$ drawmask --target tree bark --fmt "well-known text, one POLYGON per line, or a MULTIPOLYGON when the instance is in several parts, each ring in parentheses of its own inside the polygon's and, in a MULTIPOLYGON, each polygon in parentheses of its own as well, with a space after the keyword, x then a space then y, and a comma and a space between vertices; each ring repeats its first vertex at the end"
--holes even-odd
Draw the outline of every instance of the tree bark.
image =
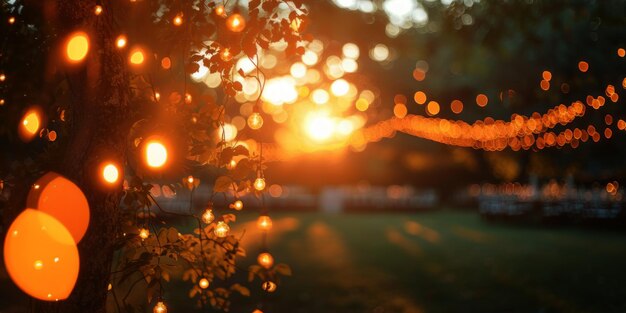
POLYGON ((90 43, 89 52, 82 64, 65 69, 71 93, 71 106, 69 124, 69 139, 63 159, 59 161, 59 166, 54 170, 74 181, 82 190, 90 205, 90 221, 88 230, 78 245, 80 257, 80 270, 77 282, 72 293, 68 299, 54 303, 46 302, 35 302, 35 312, 83 312, 98 313, 106 311, 107 288, 115 244, 121 233, 120 211, 119 206, 122 193, 122 186, 121 182, 114 187, 103 185, 99 166, 106 161, 115 162, 120 170, 120 181, 123 181, 123 170, 126 158, 127 137, 131 125, 130 96, 129 79, 123 56, 116 50, 114 42, 116 34, 113 14, 104 2, 105 11, 99 16, 95 16, 94 11, 95 1, 73 0, 59 0, 50 2, 54 7, 52 21, 61 37, 77 30, 85 31, 89 35, 90 43))

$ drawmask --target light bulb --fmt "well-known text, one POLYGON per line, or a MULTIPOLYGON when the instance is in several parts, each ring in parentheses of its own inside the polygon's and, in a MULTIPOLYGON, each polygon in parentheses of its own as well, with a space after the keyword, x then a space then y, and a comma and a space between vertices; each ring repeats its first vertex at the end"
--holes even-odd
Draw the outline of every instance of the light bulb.
POLYGON ((223 61, 227 62, 231 60, 234 57, 228 48, 225 48, 220 51, 220 57, 223 61))
POLYGON ((226 237, 230 229, 230 227, 223 221, 219 221, 216 226, 214 232, 214 233, 216 236, 221 238, 226 237))
POLYGON ((226 16, 226 14, 225 9, 223 5, 218 5, 214 10, 215 14, 222 17, 226 16))
POLYGON ((260 215, 257 221, 257 226, 260 230, 265 231, 269 231, 272 227, 273 224, 271 218, 267 215, 260 215))
POLYGON ((244 18, 240 14, 236 13, 228 17, 227 21, 226 22, 228 28, 233 32, 239 32, 243 31, 246 25, 246 22, 244 18))
POLYGON ((257 258, 257 260, 258 264, 267 269, 271 268, 274 263, 274 260, 271 254, 266 252, 262 252, 264 253, 259 254, 257 258))
POLYGON ((254 187, 257 191, 261 191, 265 189, 266 185, 264 178, 260 177, 258 177, 254 182, 254 187))
POLYGON ((4 82, 6 80, 6 76, 3 72, 1 75, 0 73, 0 82, 4 82))
POLYGON ((14 24, 15 22, 15 17, 11 17, 13 16, 9 17, 8 22, 10 24, 14 24))
POLYGON ((66 44, 66 55, 68 60, 73 63, 77 63, 84 60, 89 50, 89 38, 87 34, 83 32, 76 32, 70 36, 66 44))
POLYGON ((243 209, 243 202, 241 200, 237 200, 233 202, 230 207, 238 211, 243 209))
POLYGON ((122 35, 119 35, 116 40, 116 46, 121 49, 122 48, 124 48, 126 46, 127 40, 126 36, 122 35))
POLYGON ((144 52, 140 49, 135 49, 135 50, 131 52, 130 56, 129 61, 133 66, 138 66, 144 63, 145 59, 144 52))
POLYGON ((232 170, 233 169, 236 167, 237 163, 234 159, 230 159, 232 160, 227 164, 227 168, 232 170))
POLYGON ((146 144, 145 149, 145 154, 146 162, 149 167, 155 168, 159 168, 163 166, 166 162, 168 153, 166 148, 163 143, 157 140, 151 140, 146 144))
POLYGON ((248 117, 247 122, 248 126, 252 129, 256 130, 259 129, 263 126, 263 122, 264 122, 262 117, 259 112, 254 112, 248 117))
POLYGON ((277 287, 277 286, 274 282, 270 281, 267 281, 262 284, 262 289, 270 293, 275 291, 277 287))
POLYGON ((209 280, 205 278, 201 278, 203 279, 200 279, 199 283, 198 283, 200 288, 203 289, 205 289, 209 287, 209 280))
POLYGON ((107 163, 103 168, 102 172, 102 176, 105 182, 109 183, 110 184, 114 184, 118 181, 119 175, 119 171, 115 164, 111 163, 107 163))
POLYGON ((141 228, 139 231, 139 237, 143 240, 147 239, 149 237, 150 233, 150 231, 149 230, 145 228, 141 228))
POLYGON ((161 301, 160 301, 154 306, 153 313, 167 313, 167 308, 165 304, 161 301))
POLYGON ((193 184, 194 182, 194 177, 190 175, 190 176, 187 177, 187 181, 189 184, 193 184))
POLYGON ((209 224, 213 221, 215 217, 211 209, 206 209, 202 215, 202 220, 205 224, 209 224))
POLYGON ((173 23, 175 26, 179 26, 182 25, 183 21, 182 13, 180 13, 173 18, 173 23))
POLYGON ((94 13, 96 16, 100 15, 103 11, 103 7, 100 5, 96 5, 94 8, 94 13))

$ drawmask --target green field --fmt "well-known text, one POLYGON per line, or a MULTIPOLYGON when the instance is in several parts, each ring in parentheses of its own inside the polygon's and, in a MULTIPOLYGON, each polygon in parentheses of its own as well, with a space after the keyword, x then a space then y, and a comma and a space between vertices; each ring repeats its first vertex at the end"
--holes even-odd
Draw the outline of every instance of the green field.
MULTIPOLYGON (((271 250, 277 261, 291 264, 294 276, 283 281, 276 293, 263 297, 257 281, 250 285, 252 297, 236 297, 231 312, 252 312, 256 305, 264 302, 264 312, 489 312, 626 312, 626 231, 563 227, 519 226, 484 222, 475 212, 441 211, 436 213, 406 214, 359 214, 331 215, 319 213, 274 214, 274 229, 270 238, 271 250)), ((176 282, 168 285, 166 297, 172 313, 200 312, 187 297, 188 283, 176 282)), ((242 266, 251 263, 258 252, 258 233, 253 232, 253 216, 244 216, 237 224, 248 229, 244 238, 249 256, 242 266)), ((0 304, 0 313, 4 310, 10 302, 0 304)))
MULTIPOLYGON (((232 312, 251 312, 258 300, 265 302, 265 312, 584 312, 626 312, 626 232, 565 227, 548 228, 487 223, 475 213, 441 211, 435 213, 409 214, 369 214, 329 215, 317 213, 275 215, 275 230, 271 238, 271 248, 278 262, 290 263, 295 276, 285 280, 276 293, 264 299, 257 297, 241 299, 232 312)), ((173 295, 181 307, 171 312, 191 312, 183 300, 173 295)), ((251 259, 259 248, 248 246, 251 259)), ((261 292, 254 282, 253 293, 261 292)), ((254 243, 255 238, 251 235, 246 238, 254 243)))

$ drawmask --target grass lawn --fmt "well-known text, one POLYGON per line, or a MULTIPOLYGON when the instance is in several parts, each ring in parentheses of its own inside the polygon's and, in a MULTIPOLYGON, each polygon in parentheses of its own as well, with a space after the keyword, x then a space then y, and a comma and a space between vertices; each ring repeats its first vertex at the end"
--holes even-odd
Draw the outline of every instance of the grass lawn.
MULTIPOLYGON (((264 296, 258 281, 251 283, 252 297, 236 297, 231 312, 252 312, 260 302, 266 312, 471 312, 626 312, 626 232, 565 227, 550 228, 518 226, 483 222, 475 212, 441 211, 432 213, 410 214, 358 214, 332 215, 320 213, 290 213, 274 214, 274 229, 270 236, 270 246, 276 261, 290 264, 294 273, 293 277, 285 279, 274 294, 264 296)), ((173 282, 168 288, 169 313, 200 312, 187 297, 188 283, 173 282)), ((254 261, 259 250, 257 234, 252 231, 254 217, 244 215, 238 224, 249 229, 243 240, 250 256, 243 262, 243 268, 254 261)))

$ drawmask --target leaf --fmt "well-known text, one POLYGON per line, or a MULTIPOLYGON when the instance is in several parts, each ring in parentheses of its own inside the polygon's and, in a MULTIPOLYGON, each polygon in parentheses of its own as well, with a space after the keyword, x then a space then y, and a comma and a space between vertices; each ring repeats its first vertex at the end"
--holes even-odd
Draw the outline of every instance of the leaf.
POLYGON ((214 192, 225 192, 229 191, 232 183, 232 179, 227 176, 221 176, 216 179, 216 180, 213 188, 214 192))
POLYGON ((287 276, 291 276, 292 274, 291 268, 286 264, 282 263, 278 264, 275 267, 276 272, 282 275, 287 276))
POLYGON ((236 221, 236 215, 232 214, 226 214, 222 215, 222 218, 225 223, 234 222, 236 221))
POLYGON ((250 296, 250 292, 249 289, 237 283, 232 285, 231 285, 230 289, 238 292, 242 295, 245 296, 250 296))

